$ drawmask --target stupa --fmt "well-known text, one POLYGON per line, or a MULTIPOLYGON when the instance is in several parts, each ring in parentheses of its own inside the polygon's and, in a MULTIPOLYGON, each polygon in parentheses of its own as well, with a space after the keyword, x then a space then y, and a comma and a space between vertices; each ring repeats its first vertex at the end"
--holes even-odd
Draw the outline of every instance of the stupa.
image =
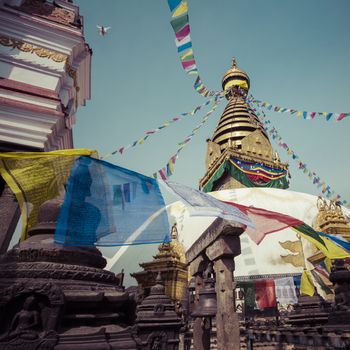
POLYGON ((249 75, 237 67, 236 59, 233 59, 231 68, 225 73, 222 82, 222 86, 228 100, 227 104, 211 139, 207 140, 208 145, 206 159, 206 173, 200 181, 200 186, 203 191, 207 192, 225 189, 251 187, 288 188, 289 184, 287 179, 288 173, 288 165, 280 161, 280 157, 273 149, 262 123, 246 102, 246 98, 250 87, 249 75))

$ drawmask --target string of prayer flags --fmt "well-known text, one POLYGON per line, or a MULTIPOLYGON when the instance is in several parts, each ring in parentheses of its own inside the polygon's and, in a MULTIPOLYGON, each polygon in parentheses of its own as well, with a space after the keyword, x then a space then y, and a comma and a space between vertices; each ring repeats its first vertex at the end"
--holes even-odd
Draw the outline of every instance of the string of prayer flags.
POLYGON ((194 75, 196 79, 194 83, 194 89, 203 96, 206 97, 211 96, 216 93, 208 90, 203 83, 200 77, 197 66, 192 46, 192 42, 190 34, 190 29, 188 11, 188 4, 187 0, 168 0, 169 8, 171 12, 171 24, 175 34, 175 42, 182 66, 186 73, 190 75, 194 75))
POLYGON ((340 121, 345 118, 350 116, 350 113, 346 113, 320 112, 313 112, 303 111, 291 108, 286 108, 271 104, 271 103, 256 99, 251 95, 252 102, 261 108, 265 108, 267 110, 280 113, 288 113, 304 119, 309 120, 315 119, 316 116, 324 118, 328 121, 332 120, 336 121, 340 121))
MULTIPOLYGON (((299 170, 303 171, 317 188, 321 189, 322 194, 326 196, 326 198, 335 200, 339 202, 344 205, 348 202, 338 194, 324 181, 318 176, 316 172, 308 168, 307 164, 303 162, 300 158, 287 144, 282 138, 275 127, 274 127, 269 119, 268 120, 265 113, 257 104, 256 106, 260 108, 261 114, 257 109, 250 106, 250 107, 262 120, 266 130, 272 138, 272 139, 276 141, 277 145, 286 151, 289 156, 295 161, 299 170)), ((247 100, 248 104, 253 100, 247 100)))
POLYGON ((204 107, 210 104, 217 96, 221 96, 223 94, 221 93, 215 93, 215 97, 212 98, 208 100, 204 103, 195 107, 194 109, 189 112, 185 112, 165 122, 157 128, 146 131, 142 137, 127 145, 120 147, 112 152, 109 153, 100 158, 105 159, 115 154, 119 153, 122 155, 125 151, 138 145, 142 145, 150 136, 160 131, 165 128, 166 128, 172 124, 181 120, 185 117, 192 116, 202 109, 204 107))
POLYGON ((213 106, 205 115, 202 120, 191 132, 184 140, 178 143, 178 146, 180 146, 174 155, 170 158, 165 167, 161 168, 157 172, 153 173, 153 178, 158 178, 158 176, 163 180, 165 180, 172 175, 174 171, 175 163, 179 155, 182 150, 192 139, 199 130, 207 121, 213 112, 215 111, 223 97, 223 95, 221 94, 215 97, 213 106))
POLYGON ((350 253, 345 250, 334 243, 326 237, 322 237, 320 233, 316 231, 310 226, 298 219, 288 215, 256 207, 250 207, 240 204, 232 202, 224 201, 225 203, 236 207, 246 214, 254 225, 256 229, 249 228, 248 226, 245 232, 258 246, 264 238, 268 234, 280 231, 286 228, 290 228, 294 230, 304 238, 315 246, 324 253, 327 258, 332 259, 341 259, 350 257, 350 253))
POLYGON ((68 149, 59 151, 45 152, 18 152, 0 153, 0 174, 15 195, 20 207, 23 224, 22 227, 21 241, 27 238, 27 231, 36 225, 40 206, 46 201, 61 196, 64 191, 64 186, 72 168, 76 158, 80 156, 97 156, 97 152, 89 149, 68 149))
POLYGON ((169 242, 169 223, 164 200, 156 180, 146 176, 101 160, 83 156, 76 159, 68 180, 65 198, 59 216, 54 237, 55 242, 61 244, 69 246, 111 246, 169 242))

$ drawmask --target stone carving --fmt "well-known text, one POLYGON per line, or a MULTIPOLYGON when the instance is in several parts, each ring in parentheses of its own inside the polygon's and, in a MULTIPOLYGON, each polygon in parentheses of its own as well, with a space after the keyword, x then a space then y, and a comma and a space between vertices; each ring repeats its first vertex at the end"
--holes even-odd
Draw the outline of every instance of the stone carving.
POLYGON ((15 317, 14 317, 10 326, 10 334, 16 334, 23 333, 27 334, 29 338, 33 338, 31 334, 36 328, 40 326, 39 320, 40 318, 39 312, 35 308, 34 304, 36 299, 32 296, 30 296, 25 299, 22 310, 16 313, 15 317))
POLYGON ((165 306, 162 304, 157 304, 156 306, 155 304, 154 311, 154 315, 157 316, 163 316, 165 312, 165 306))
POLYGON ((42 294, 43 295, 47 296, 51 304, 56 305, 64 305, 64 298, 63 294, 58 286, 54 284, 48 283, 27 284, 25 283, 17 283, 6 289, 0 291, 0 307, 6 304, 12 299, 21 295, 34 293, 38 295, 42 294))
POLYGON ((0 316, 3 321, 0 330, 0 349, 24 349, 28 350, 33 349, 52 349, 57 342, 58 338, 55 329, 57 325, 59 316, 60 310, 64 303, 63 293, 56 285, 48 283, 44 284, 30 284, 18 283, 0 292, 0 303, 1 311, 0 316))
POLYGON ((335 285, 335 305, 334 309, 337 311, 345 311, 350 312, 350 272, 345 265, 345 261, 340 259, 334 261, 334 263, 330 277, 330 279, 335 285))
POLYGON ((50 278, 52 275, 52 271, 55 271, 55 279, 63 279, 84 280, 104 282, 113 282, 117 283, 116 275, 108 271, 94 268, 75 265, 71 265, 50 263, 24 263, 20 264, 12 263, 8 264, 3 264, 0 273, 0 278, 25 278, 29 275, 33 278, 50 278))
POLYGON ((0 45, 13 48, 16 48, 21 51, 26 52, 32 53, 42 58, 47 58, 59 63, 62 62, 67 62, 68 60, 68 56, 55 51, 35 46, 17 39, 5 36, 0 36, 0 45))
POLYGON ((164 350, 168 348, 166 348, 167 342, 167 336, 166 332, 162 331, 157 331, 150 334, 147 340, 147 342, 149 345, 149 349, 152 350, 164 350))
POLYGON ((156 336, 153 340, 152 342, 151 349, 154 350, 161 350, 161 338, 158 336, 156 336))
POLYGON ((75 13, 66 9, 59 7, 53 3, 48 2, 40 0, 25 0, 19 7, 13 6, 15 8, 21 11, 29 14, 38 16, 46 18, 55 22, 71 26, 74 25, 75 17, 75 13))
POLYGON ((78 93, 80 88, 77 84, 77 71, 73 68, 69 62, 69 56, 60 53, 55 51, 35 46, 17 39, 6 36, 0 36, 0 45, 8 47, 15 48, 23 52, 28 52, 37 55, 38 57, 51 59, 55 62, 59 63, 64 62, 65 64, 65 70, 68 75, 73 79, 74 87, 78 93))

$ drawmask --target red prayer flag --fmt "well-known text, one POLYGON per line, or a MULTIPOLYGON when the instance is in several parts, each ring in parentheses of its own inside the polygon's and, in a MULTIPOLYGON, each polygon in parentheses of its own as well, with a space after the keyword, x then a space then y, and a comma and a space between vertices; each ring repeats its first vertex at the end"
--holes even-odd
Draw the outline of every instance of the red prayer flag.
POLYGON ((305 223, 300 220, 287 215, 275 212, 260 208, 250 206, 250 207, 235 203, 229 202, 224 201, 225 203, 236 207, 248 216, 255 226, 257 230, 247 227, 246 232, 251 239, 257 244, 259 244, 267 234, 279 231, 292 226, 301 225, 305 223))
POLYGON ((265 280, 257 280, 255 283, 256 303, 258 307, 261 311, 261 309, 276 307, 276 302, 275 287, 274 280, 272 279, 269 279, 265 280))
POLYGON ((180 41, 185 37, 190 34, 190 27, 188 23, 187 25, 186 25, 175 34, 176 38, 180 41))

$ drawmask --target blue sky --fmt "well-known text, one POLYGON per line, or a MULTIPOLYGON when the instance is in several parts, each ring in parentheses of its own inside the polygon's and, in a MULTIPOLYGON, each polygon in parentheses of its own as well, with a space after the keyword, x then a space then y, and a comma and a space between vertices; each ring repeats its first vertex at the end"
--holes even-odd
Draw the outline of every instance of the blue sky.
MULTIPOLYGON (((251 92, 258 98, 283 106, 312 111, 350 112, 350 24, 348 20, 350 5, 349 0, 296 0, 290 1, 268 0, 223 0, 217 1, 191 0, 189 12, 192 38, 197 63, 204 83, 211 89, 220 90, 221 77, 230 65, 232 56, 237 57, 239 66, 247 72, 251 79, 251 92)), ((92 99, 78 113, 78 121, 74 128, 75 147, 87 147, 97 149, 102 155, 142 137, 143 132, 158 126, 180 113, 188 111, 205 100, 192 89, 192 79, 182 70, 174 42, 174 34, 169 22, 170 13, 165 0, 142 1, 138 0, 110 1, 82 0, 77 2, 84 19, 86 40, 93 49, 92 72, 92 99), (98 35, 96 24, 112 26, 111 31, 104 38, 98 35)), ((304 121, 288 114, 269 113, 270 118, 284 140, 302 160, 337 192, 350 201, 350 193, 347 179, 350 169, 348 153, 349 145, 350 118, 339 123, 322 120, 304 121)), ((203 113, 183 120, 150 138, 145 144, 107 159, 114 163, 149 175, 165 165, 170 156, 176 152, 177 145, 200 121, 203 113)), ((206 145, 205 139, 212 134, 226 102, 223 102, 218 110, 182 152, 177 162, 173 180, 195 187, 205 171, 204 164, 206 145)), ((296 168, 285 152, 272 142, 282 159, 291 161, 291 189, 317 195, 318 190, 304 174, 296 168)))
MULTIPOLYGON (((209 89, 220 90, 222 76, 229 67, 233 56, 237 58, 239 67, 249 74, 251 81, 251 91, 255 97, 283 106, 304 110, 335 112, 350 112, 350 25, 349 20, 350 0, 295 0, 291 1, 271 0, 189 0, 189 11, 192 39, 197 63, 202 79, 209 89)), ((185 74, 181 66, 174 42, 174 34, 169 22, 170 15, 166 0, 76 0, 84 17, 85 37, 93 51, 92 68, 92 98, 85 107, 80 108, 74 128, 74 147, 86 147, 96 149, 102 155, 138 139, 143 133, 184 112, 189 111, 206 100, 192 89, 193 79, 185 74), (104 38, 98 35, 96 24, 111 26, 111 30, 104 38)), ((302 120, 288 114, 269 113, 269 117, 284 140, 306 164, 344 198, 350 201, 349 180, 350 118, 337 123, 323 120, 302 120)), ((145 144, 118 155, 108 158, 110 162, 150 175, 163 166, 176 151, 178 142, 182 141, 201 120, 204 112, 174 124, 149 139, 145 144)), ((225 101, 182 152, 177 162, 173 180, 196 188, 205 171, 204 164, 207 137, 211 137, 225 104, 225 101)), ((283 161, 289 161, 292 176, 290 189, 317 195, 319 191, 311 182, 294 164, 287 154, 272 141, 273 146, 279 153, 283 161)))

